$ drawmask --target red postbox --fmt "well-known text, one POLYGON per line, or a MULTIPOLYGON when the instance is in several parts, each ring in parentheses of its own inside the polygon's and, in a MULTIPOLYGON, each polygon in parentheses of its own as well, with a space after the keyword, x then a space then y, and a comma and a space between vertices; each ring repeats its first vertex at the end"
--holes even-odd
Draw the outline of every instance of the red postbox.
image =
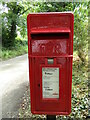
POLYGON ((73 31, 74 17, 72 13, 41 13, 37 14, 29 14, 27 18, 28 39, 28 47, 29 67, 30 85, 31 105, 31 111, 33 114, 37 114, 60 115, 66 115, 70 114, 71 110, 71 98, 72 78, 72 69, 73 49, 73 31))

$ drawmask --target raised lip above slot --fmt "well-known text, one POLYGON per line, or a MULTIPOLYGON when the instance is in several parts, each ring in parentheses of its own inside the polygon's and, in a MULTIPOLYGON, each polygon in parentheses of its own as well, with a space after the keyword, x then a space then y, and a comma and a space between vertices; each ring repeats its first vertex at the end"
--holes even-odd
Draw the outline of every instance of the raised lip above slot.
POLYGON ((34 34, 42 34, 45 33, 43 34, 47 33, 45 34, 50 33, 70 33, 71 32, 69 28, 35 28, 31 29, 31 32, 29 33, 34 34))

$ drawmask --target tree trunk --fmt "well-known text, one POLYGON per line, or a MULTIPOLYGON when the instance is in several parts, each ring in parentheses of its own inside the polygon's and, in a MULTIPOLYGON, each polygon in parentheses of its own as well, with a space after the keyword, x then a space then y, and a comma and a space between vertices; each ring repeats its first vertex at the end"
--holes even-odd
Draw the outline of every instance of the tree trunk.
POLYGON ((12 21, 10 29, 9 37, 8 44, 10 49, 14 46, 15 40, 16 35, 17 37, 16 30, 16 20, 14 21, 12 21))
POLYGON ((81 51, 79 48, 78 50, 78 55, 81 60, 83 65, 87 64, 86 63, 86 57, 83 51, 82 52, 82 48, 81 51))

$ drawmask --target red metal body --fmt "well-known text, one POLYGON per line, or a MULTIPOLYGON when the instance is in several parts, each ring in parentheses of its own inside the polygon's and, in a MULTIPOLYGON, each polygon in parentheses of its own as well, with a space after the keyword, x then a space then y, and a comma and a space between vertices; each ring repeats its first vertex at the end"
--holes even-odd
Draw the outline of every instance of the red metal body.
MULTIPOLYGON (((29 14, 27 18, 28 41, 28 47, 29 67, 30 86, 31 104, 31 112, 34 114, 41 114, 56 115, 60 114, 61 115, 66 115, 70 114, 71 110, 71 98, 72 78, 72 69, 73 49, 73 31, 74 17, 72 13, 41 13, 37 14, 29 14), (56 73, 59 78, 59 97, 53 98, 52 95, 50 99, 49 97, 45 98, 43 97, 44 91, 43 93, 44 89, 43 86, 44 86, 46 78, 45 77, 43 70, 49 70, 49 68, 52 72, 54 69, 56 73), (48 64, 48 59, 53 59, 53 63, 52 64, 48 64)), ((58 95, 54 93, 53 95, 58 95)))

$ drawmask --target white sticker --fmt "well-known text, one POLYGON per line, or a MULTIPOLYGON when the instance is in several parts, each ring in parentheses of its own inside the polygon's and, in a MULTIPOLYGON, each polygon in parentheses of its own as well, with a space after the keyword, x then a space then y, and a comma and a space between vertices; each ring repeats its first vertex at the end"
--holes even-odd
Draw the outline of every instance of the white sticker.
POLYGON ((42 90, 43 96, 43 98, 59 98, 59 68, 55 68, 49 67, 50 68, 44 67, 42 69, 42 84, 43 92, 42 90))

